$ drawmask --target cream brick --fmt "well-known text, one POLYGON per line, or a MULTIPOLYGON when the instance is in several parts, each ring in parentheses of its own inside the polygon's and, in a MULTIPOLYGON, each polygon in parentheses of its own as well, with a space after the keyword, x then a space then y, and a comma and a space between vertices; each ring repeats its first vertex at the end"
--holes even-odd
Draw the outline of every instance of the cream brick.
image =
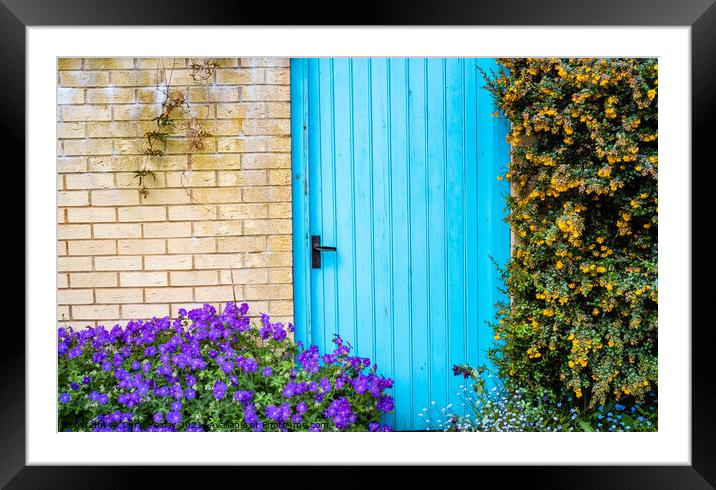
POLYGON ((125 190, 121 189, 113 189, 111 190, 93 190, 91 193, 91 201, 93 206, 130 206, 139 204, 139 194, 137 190, 133 189, 129 189, 125 190))
POLYGON ((222 84, 237 84, 241 85, 256 84, 289 84, 290 73, 289 69, 283 68, 242 68, 235 70, 217 70, 217 83, 222 84))
POLYGON ((292 211, 292 207, 291 203, 270 203, 268 206, 268 215, 270 218, 274 218, 291 219, 292 211))
POLYGON ((59 74, 59 85, 65 87, 88 87, 105 86, 109 84, 110 78, 108 72, 90 71, 61 71, 59 74))
POLYGON ((86 133, 85 124, 84 122, 67 122, 63 123, 58 123, 57 128, 57 137, 61 139, 81 139, 85 138, 86 133))
POLYGON ((163 304, 123 304, 121 307, 123 319, 142 319, 161 318, 169 315, 170 313, 169 305, 163 304))
POLYGON ((62 207, 77 206, 85 206, 89 205, 89 192, 85 191, 59 191, 57 197, 57 205, 62 207))
POLYGON ((273 267, 292 266, 292 254, 289 252, 260 252, 258 253, 247 253, 244 258, 244 267, 248 268, 259 267, 273 267))
POLYGON ((262 102, 271 101, 290 101, 290 87, 287 85, 252 85, 242 88, 241 95, 241 101, 258 101, 262 102))
POLYGON ((266 249, 266 236, 242 236, 240 237, 228 237, 218 240, 218 247, 219 252, 251 252, 262 251, 266 249))
POLYGON ((106 289, 95 289, 95 302, 101 304, 115 304, 138 303, 143 302, 143 293, 142 289, 136 288, 110 288, 106 289))
MULTIPOLYGON (((137 103, 154 104, 158 103, 160 104, 164 101, 165 95, 161 92, 155 87, 149 88, 140 88, 135 88, 137 97, 136 100, 137 103)), ((153 121, 152 124, 153 128, 156 128, 156 125, 153 121)))
POLYGON ((69 275, 65 273, 58 273, 57 276, 57 288, 67 288, 69 283, 69 275))
POLYGON ((134 271, 142 269, 142 258, 139 256, 106 256, 102 257, 95 257, 95 270, 100 271, 134 271))
POLYGON ((164 237, 168 238, 177 237, 192 237, 192 224, 189 222, 174 222, 168 223, 143 223, 144 237, 149 238, 164 237))
POLYGON ((83 208, 67 208, 67 218, 70 223, 85 223, 108 222, 116 222, 116 212, 115 208, 110 208, 102 207, 104 208, 85 207, 83 208))
POLYGON ((208 171, 195 171, 183 172, 167 172, 167 187, 184 187, 188 188, 197 187, 208 187, 216 185, 216 177, 214 172, 208 171))
POLYGON ((198 287, 194 288, 195 301, 202 302, 225 302, 233 300, 232 286, 219 286, 217 287, 198 287))
POLYGON ((80 174, 71 174, 66 176, 65 179, 66 186, 68 190, 85 189, 101 189, 112 188, 114 185, 114 179, 113 174, 93 173, 82 173, 80 174))
POLYGON ((65 241, 58 241, 57 244, 57 253, 58 257, 61 256, 66 256, 67 254, 67 242, 65 241))
POLYGON ((204 170, 227 169, 236 169, 240 168, 241 162, 239 155, 222 155, 200 154, 195 154, 191 156, 192 168, 204 170))
POLYGON ((183 302, 189 302, 193 301, 193 289, 190 287, 165 287, 163 288, 149 288, 144 290, 145 297, 148 302, 160 303, 183 302))
POLYGON ((290 169, 279 169, 275 170, 268 170, 268 183, 271 185, 276 185, 287 186, 291 185, 292 174, 290 169))
POLYGON ((243 188, 242 197, 244 202, 291 202, 291 188, 288 186, 258 186, 256 187, 249 187, 243 188))
POLYGON ((108 287, 117 287, 117 274, 113 272, 89 272, 87 273, 73 273, 69 275, 70 287, 75 288, 85 288, 108 287))
POLYGON ((93 224, 93 234, 95 238, 137 238, 141 237, 141 224, 93 224))
POLYGON ((82 70, 82 58, 58 58, 57 61, 58 66, 58 70, 82 70))
MULTIPOLYGON (((132 188, 139 189, 139 179, 135 173, 118 172, 114 174, 117 188, 132 188)), ((142 184, 147 186, 150 191, 166 187, 166 181, 164 173, 157 171, 156 170, 154 176, 149 176, 142 179, 142 184)))
POLYGON ((227 119, 225 120, 209 120, 206 122, 205 129, 212 134, 216 136, 229 136, 242 134, 243 119, 227 119))
POLYGON ((142 199, 142 203, 146 205, 183 204, 188 204, 192 202, 191 197, 182 189, 159 189, 151 188, 150 193, 147 197, 142 199))
POLYGON ((63 141, 64 155, 67 156, 95 155, 111 155, 113 150, 112 144, 112 140, 90 139, 71 139, 63 141))
POLYGON ((111 110, 109 105, 79 105, 75 106, 62 106, 62 115, 63 121, 106 121, 111 120, 111 110))
POLYGON ((202 86, 195 86, 193 87, 189 87, 188 94, 190 103, 223 102, 238 102, 239 98, 239 87, 223 87, 213 86, 209 89, 207 95, 207 89, 202 86))
POLYGON ((84 68, 92 70, 117 70, 130 69, 134 68, 134 60, 131 58, 84 58, 84 68))
POLYGON ((125 121, 125 120, 134 121, 147 121, 151 120, 159 115, 161 111, 158 109, 156 104, 138 104, 118 104, 112 105, 112 115, 114 120, 125 121))
POLYGON ((241 188, 230 187, 230 188, 193 189, 192 194, 195 200, 206 204, 213 203, 232 203, 241 202, 241 188))
POLYGON ((71 310, 72 318, 80 320, 96 320, 102 318, 108 318, 119 317, 119 305, 72 305, 71 310))
POLYGON ((241 170, 237 171, 222 171, 218 172, 218 186, 240 186, 263 185, 267 184, 267 174, 265 170, 241 170))
POLYGON ((162 254, 166 253, 165 241, 161 239, 131 239, 129 240, 118 240, 117 245, 119 254, 131 255, 138 254, 143 255, 162 254))
POLYGON ((187 140, 181 136, 172 138, 168 138, 165 142, 164 151, 168 154, 184 154, 188 153, 197 154, 203 154, 201 153, 210 154, 216 152, 216 143, 215 138, 208 136, 201 137, 201 148, 189 148, 187 140))
POLYGON ((242 134, 251 136, 264 135, 274 135, 285 136, 290 135, 290 119, 244 119, 242 126, 242 134))
POLYGON ((262 169, 285 168, 290 168, 291 165, 290 154, 274 153, 268 153, 264 154, 241 154, 241 169, 262 169))
POLYGON ((170 280, 172 286, 212 285, 218 285, 218 271, 180 271, 178 272, 170 272, 170 280))
POLYGON ((135 58, 135 65, 137 69, 149 69, 156 70, 161 69, 170 70, 173 68, 182 68, 186 66, 186 60, 183 58, 155 57, 149 58, 135 58))
POLYGON ((217 145, 219 153, 244 153, 267 152, 290 152, 290 138, 281 136, 246 136, 242 137, 223 137, 217 138, 217 145))
POLYGON ((223 284, 264 284, 268 282, 268 269, 236 269, 232 270, 220 270, 220 282, 223 284))
POLYGON ((138 170, 141 164, 140 157, 136 156, 127 156, 123 155, 110 157, 106 156, 88 158, 88 169, 92 172, 110 172, 133 171, 138 170))
POLYGON ((57 169, 58 173, 62 173, 85 172, 87 169, 87 157, 66 157, 62 158, 57 158, 57 169))
POLYGON ((199 254, 194 256, 195 269, 199 270, 214 269, 233 269, 235 270, 242 267, 242 256, 235 254, 199 254))
POLYGON ((154 256, 149 256, 144 258, 144 266, 145 270, 188 270, 192 269, 192 255, 156 255, 154 256))
POLYGON ((91 257, 58 257, 57 265, 60 272, 68 272, 91 271, 93 269, 91 257))
MULTIPOLYGON (((117 86, 126 86, 141 87, 154 86, 158 81, 156 71, 126 70, 128 71, 118 71, 112 72, 112 83, 117 86)), ((173 82, 176 82, 173 77, 173 82)))
POLYGON ((236 118, 247 119, 274 118, 290 118, 290 102, 240 102, 238 103, 228 103, 217 105, 216 110, 216 119, 232 119, 236 118))
POLYGON ((167 272, 122 272, 120 275, 120 285, 123 287, 147 287, 168 286, 168 276, 167 272))
POLYGON ((62 105, 65 104, 84 104, 85 98, 84 89, 80 88, 67 88, 59 87, 57 95, 57 103, 62 105))
POLYGON ((192 224, 193 236, 215 236, 219 237, 230 236, 237 236, 242 234, 242 221, 216 220, 218 221, 195 221, 190 224, 192 224))
POLYGON ((272 285, 268 284, 262 285, 257 284, 255 285, 248 285, 244 286, 244 294, 247 300, 252 300, 256 299, 260 300, 275 299, 273 300, 288 299, 292 299, 292 286, 289 284, 280 284, 272 285))
POLYGON ((69 255, 85 255, 89 256, 108 255, 112 255, 116 254, 117 250, 116 242, 113 240, 72 240, 67 242, 69 255))
POLYGON ((219 215, 221 220, 232 219, 239 219, 262 218, 268 217, 268 205, 264 203, 248 203, 244 204, 231 204, 221 205, 219 208, 219 215))
POLYGON ((118 155, 139 155, 143 153, 147 146, 147 144, 144 140, 134 139, 113 139, 113 146, 114 150, 113 154, 118 155))
POLYGON ((64 224, 66 221, 66 209, 64 208, 57 208, 56 212, 57 218, 57 223, 60 224, 64 224))
POLYGON ((290 65, 289 58, 265 57, 255 57, 251 58, 240 58, 240 67, 289 67, 290 65))
POLYGON ((87 224, 62 224, 57 226, 57 235, 58 239, 70 240, 81 239, 87 239, 91 238, 91 225, 87 224))
POLYGON ((278 268, 269 270, 268 280, 267 283, 275 284, 286 283, 293 283, 292 268, 288 267, 283 268, 278 268))
POLYGON ((212 237, 201 238, 197 237, 193 237, 191 238, 187 238, 167 239, 168 252, 171 254, 180 253, 211 253, 216 251, 216 239, 212 237))
POLYGON ((165 207, 157 206, 138 206, 134 207, 119 208, 118 213, 119 222, 136 222, 159 221, 165 221, 167 216, 166 209, 165 207))
POLYGON ((270 315, 278 315, 293 316, 294 312, 293 307, 293 301, 271 301, 269 304, 270 315))
POLYGON ((57 291, 57 300, 59 305, 85 304, 90 304, 94 302, 93 289, 61 289, 57 291))
POLYGON ((169 220, 174 221, 209 220, 216 218, 217 214, 216 206, 206 205, 188 205, 184 206, 170 206, 168 209, 169 220))
POLYGON ((285 219, 269 219, 265 220, 244 220, 243 231, 244 235, 289 234, 292 232, 292 224, 291 220, 285 219))
POLYGON ((123 103, 133 103, 135 100, 135 90, 131 88, 125 88, 108 87, 104 88, 93 88, 87 89, 86 93, 87 103, 94 104, 123 103))
MULTIPOLYGON (((87 125, 87 136, 91 138, 139 137, 138 124, 134 122, 110 121, 112 122, 94 122, 87 125)), ((111 165, 110 170, 123 170, 115 165, 111 165)), ((136 168, 136 164, 132 164, 132 168, 136 168)))

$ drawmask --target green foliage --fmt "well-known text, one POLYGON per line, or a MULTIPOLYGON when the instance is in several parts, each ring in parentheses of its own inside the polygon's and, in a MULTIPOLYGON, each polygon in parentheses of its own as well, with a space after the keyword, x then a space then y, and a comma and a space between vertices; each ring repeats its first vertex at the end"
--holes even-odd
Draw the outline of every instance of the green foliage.
POLYGON ((511 257, 501 274, 512 302, 499 304, 498 321, 493 325, 498 342, 489 354, 501 377, 514 387, 542 394, 559 404, 574 396, 571 404, 586 413, 601 404, 638 402, 657 389, 657 76, 657 65, 654 59, 499 59, 500 70, 487 77, 487 88, 494 96, 500 111, 512 124, 507 140, 515 146, 506 176, 512 184, 514 194, 508 198, 508 219, 518 239, 511 257))

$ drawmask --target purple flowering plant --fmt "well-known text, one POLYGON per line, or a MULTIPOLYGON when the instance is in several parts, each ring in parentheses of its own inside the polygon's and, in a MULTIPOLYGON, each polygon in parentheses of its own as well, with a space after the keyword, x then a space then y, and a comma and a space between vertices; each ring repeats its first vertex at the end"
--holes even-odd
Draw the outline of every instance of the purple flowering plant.
POLYGON ((271 321, 268 315, 262 313, 257 326, 248 315, 249 305, 228 302, 221 313, 208 304, 190 311, 179 310, 178 318, 154 318, 149 321, 130 321, 123 327, 90 327, 77 331, 69 327, 58 327, 58 425, 60 431, 390 431, 391 427, 380 424, 381 415, 393 411, 393 399, 389 392, 394 380, 380 375, 369 359, 351 355, 351 346, 338 336, 334 337, 334 350, 321 355, 316 346, 305 347, 292 339, 293 326, 271 321))

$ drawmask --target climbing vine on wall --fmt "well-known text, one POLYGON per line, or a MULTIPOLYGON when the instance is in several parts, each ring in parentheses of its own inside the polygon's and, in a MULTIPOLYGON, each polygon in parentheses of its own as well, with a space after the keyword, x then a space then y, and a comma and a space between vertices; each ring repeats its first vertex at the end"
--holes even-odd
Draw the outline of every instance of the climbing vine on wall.
POLYGON ((513 193, 508 199, 508 219, 517 237, 510 261, 501 273, 512 302, 500 304, 497 322, 493 325, 497 342, 490 355, 502 376, 518 386, 524 386, 560 400, 572 397, 585 407, 633 396, 637 401, 657 388, 657 135, 657 62, 653 59, 501 59, 497 71, 487 76, 487 88, 494 96, 500 111, 512 124, 507 141, 513 144, 512 158, 505 176, 512 183, 513 193))
MULTIPOLYGON (((152 130, 145 132, 146 147, 142 151, 144 158, 141 168, 133 173, 138 182, 139 193, 143 197, 148 197, 149 191, 146 184, 149 178, 156 181, 156 176, 151 166, 152 158, 164 156, 164 144, 167 137, 181 135, 186 139, 188 151, 204 149, 204 138, 212 134, 204 129, 208 115, 208 109, 204 118, 198 118, 192 105, 189 101, 186 90, 174 87, 172 81, 176 61, 173 59, 171 68, 167 69, 164 62, 157 68, 155 89, 160 96, 160 113, 151 120, 157 125, 152 130), (184 117, 189 116, 186 120, 180 121, 179 117, 184 117)), ((191 72, 190 76, 193 82, 204 87, 206 94, 206 102, 210 102, 210 94, 209 81, 216 69, 220 68, 219 63, 212 59, 199 59, 190 61, 191 72)))

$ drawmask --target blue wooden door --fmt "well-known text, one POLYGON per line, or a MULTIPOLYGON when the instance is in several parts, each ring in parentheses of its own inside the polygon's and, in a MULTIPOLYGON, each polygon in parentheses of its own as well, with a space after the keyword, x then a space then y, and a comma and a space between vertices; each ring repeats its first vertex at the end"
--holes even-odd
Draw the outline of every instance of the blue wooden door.
POLYGON ((509 228, 503 221, 507 183, 496 180, 509 161, 505 122, 491 115, 496 111, 478 67, 488 70, 495 67, 494 59, 428 59, 325 58, 291 60, 295 313, 297 338, 328 351, 335 332, 351 343, 359 354, 377 362, 380 372, 393 378, 396 412, 384 420, 400 430, 425 429, 425 422, 417 415, 434 401, 438 409, 452 402, 459 412, 460 402, 456 395, 465 380, 453 376, 451 366, 463 362, 474 366, 488 361, 485 355, 493 335, 485 322, 494 319, 494 305, 500 298, 499 277, 490 257, 503 265, 509 253, 509 228), (311 236, 320 235, 322 245, 335 246, 337 251, 321 252, 321 268, 311 267, 311 236))

